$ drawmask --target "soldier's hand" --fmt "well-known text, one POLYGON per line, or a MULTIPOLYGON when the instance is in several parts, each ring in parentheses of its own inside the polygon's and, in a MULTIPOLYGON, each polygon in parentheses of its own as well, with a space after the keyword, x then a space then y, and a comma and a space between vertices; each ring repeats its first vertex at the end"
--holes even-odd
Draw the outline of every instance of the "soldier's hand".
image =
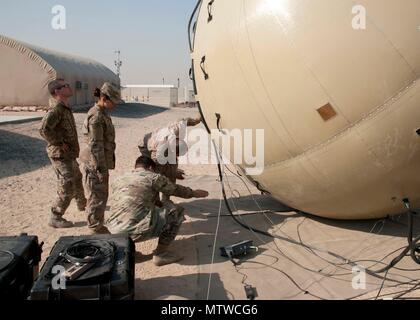
POLYGON ((200 117, 193 119, 189 118, 191 119, 188 119, 187 124, 187 126, 195 126, 201 123, 202 121, 201 115, 200 117))
POLYGON ((195 190, 194 193, 194 197, 197 198, 205 198, 209 196, 209 193, 207 191, 203 190, 195 190))
POLYGON ((179 180, 185 180, 185 176, 184 178, 185 173, 184 170, 180 169, 178 169, 176 173, 176 179, 179 180))

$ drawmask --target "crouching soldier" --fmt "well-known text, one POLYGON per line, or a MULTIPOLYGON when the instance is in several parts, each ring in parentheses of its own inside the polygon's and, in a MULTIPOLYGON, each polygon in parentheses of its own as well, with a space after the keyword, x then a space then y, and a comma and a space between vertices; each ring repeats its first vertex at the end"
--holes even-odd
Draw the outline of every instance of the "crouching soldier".
MULTIPOLYGON (((171 123, 165 127, 157 129, 153 132, 146 134, 143 139, 139 144, 139 148, 141 155, 152 159, 156 165, 156 172, 168 178, 172 183, 176 183, 176 180, 184 180, 184 171, 178 168, 178 157, 185 155, 188 150, 186 143, 186 131, 187 127, 195 126, 202 122, 201 118, 194 119, 192 118, 187 118, 171 123)), ((169 200, 169 196, 163 195, 163 200, 169 200)))
POLYGON ((128 234, 135 242, 144 241, 155 237, 159 238, 158 246, 154 252, 153 261, 155 265, 161 266, 177 262, 183 258, 168 250, 177 235, 183 221, 185 220, 184 215, 184 208, 169 201, 160 204, 159 197, 159 192, 169 196, 174 196, 187 199, 192 198, 204 198, 208 196, 208 192, 203 190, 195 190, 172 183, 169 179, 160 174, 156 173, 156 164, 149 158, 143 156, 137 159, 134 171, 119 178, 112 186, 112 194, 110 202, 111 206, 111 215, 106 224, 109 231, 114 234, 128 234))

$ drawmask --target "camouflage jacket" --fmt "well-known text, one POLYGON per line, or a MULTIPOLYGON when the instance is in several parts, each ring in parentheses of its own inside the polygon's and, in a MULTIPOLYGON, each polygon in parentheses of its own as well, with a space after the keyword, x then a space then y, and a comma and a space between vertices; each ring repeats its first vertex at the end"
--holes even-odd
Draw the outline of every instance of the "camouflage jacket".
POLYGON ((155 225, 159 219, 156 215, 159 215, 159 210, 156 210, 156 202, 159 198, 159 191, 169 196, 175 196, 187 199, 194 197, 194 192, 192 189, 175 184, 171 182, 164 176, 142 169, 136 169, 118 179, 112 185, 112 194, 109 202, 111 206, 111 215, 107 222, 107 226, 111 233, 119 233, 138 234, 155 228, 155 225))
POLYGON ((81 159, 85 164, 95 170, 105 173, 109 170, 115 169, 115 151, 116 147, 115 140, 115 130, 110 116, 101 108, 97 104, 88 111, 87 118, 83 126, 83 132, 87 146, 82 152, 81 159))
POLYGON ((47 153, 50 158, 71 159, 75 159, 79 157, 80 150, 76 126, 74 117, 70 107, 66 106, 65 104, 54 99, 50 99, 50 109, 43 119, 40 131, 41 136, 47 141, 47 153), (69 150, 67 153, 63 149, 63 144, 69 145, 69 150))

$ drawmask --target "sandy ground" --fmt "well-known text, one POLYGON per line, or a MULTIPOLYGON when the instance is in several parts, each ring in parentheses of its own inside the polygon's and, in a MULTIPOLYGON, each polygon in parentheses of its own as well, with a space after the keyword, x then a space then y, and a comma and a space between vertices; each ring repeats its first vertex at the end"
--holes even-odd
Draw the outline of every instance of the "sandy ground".
MULTIPOLYGON (((260 195, 252 186, 250 192, 242 181, 228 173, 228 197, 232 196, 231 205, 241 213, 252 213, 260 208, 273 210, 265 215, 253 214, 241 218, 243 222, 262 230, 278 234, 283 240, 276 240, 251 232, 240 227, 228 216, 225 208, 221 204, 221 191, 216 167, 208 165, 185 166, 187 178, 183 183, 192 187, 207 189, 210 193, 209 199, 184 201, 179 198, 175 201, 184 203, 188 215, 173 249, 183 253, 185 258, 181 263, 157 269, 151 262, 151 254, 156 245, 156 240, 137 244, 136 277, 136 299, 155 299, 168 295, 182 296, 188 299, 245 299, 244 285, 249 284, 257 288, 260 299, 342 299, 359 296, 363 298, 375 298, 383 278, 368 277, 365 289, 354 290, 352 269, 341 260, 324 252, 331 251, 351 260, 380 260, 389 253, 405 245, 406 226, 404 217, 375 221, 358 221, 354 222, 332 221, 292 212, 271 199, 260 195), (259 248, 259 252, 242 261, 241 265, 236 267, 228 260, 219 256, 218 247, 249 239, 259 248), (294 244, 288 240, 310 244, 321 249, 316 255, 307 248, 294 244), (219 207, 223 216, 218 220, 219 207), (297 282, 298 288, 290 278, 297 282)), ((79 212, 73 202, 66 217, 76 223, 76 228, 65 230, 54 230, 47 226, 50 205, 55 196, 55 177, 45 151, 45 145, 38 133, 40 121, 30 123, 0 126, 0 235, 17 235, 23 232, 38 236, 44 243, 44 260, 59 236, 88 234, 84 214, 79 212)), ((175 120, 188 116, 199 116, 196 109, 167 109, 135 104, 122 106, 112 114, 117 134, 117 167, 111 176, 111 181, 124 172, 131 169, 138 154, 137 145, 144 134, 175 120)), ((396 270, 392 270, 387 276, 380 298, 388 298, 419 283, 420 275, 419 266, 406 257, 396 270)), ((85 113, 75 113, 76 122, 80 129, 85 117, 85 113)), ((382 266, 365 261, 363 265, 374 269, 382 266)), ((415 290, 406 296, 420 296, 420 290, 415 290)), ((389 262, 392 257, 387 257, 384 261, 389 262)))
MULTIPOLYGON (((65 218, 75 222, 77 227, 69 230, 55 230, 48 227, 49 208, 55 196, 56 179, 45 151, 45 144, 39 135, 40 120, 31 123, 19 124, 7 124, 0 127, 0 235, 17 235, 24 232, 33 235, 37 235, 44 244, 44 260, 55 242, 62 236, 87 234, 87 230, 84 213, 79 212, 73 201, 65 218)), ((111 181, 117 176, 131 169, 139 153, 137 147, 139 141, 145 134, 157 128, 183 117, 198 117, 198 111, 189 109, 167 109, 134 104, 121 107, 113 112, 113 119, 117 134, 117 168, 111 175, 111 181)), ((144 280, 136 291, 138 299, 153 298, 165 294, 161 287, 148 280, 162 275, 175 276, 179 274, 197 274, 197 267, 192 263, 188 266, 176 267, 179 265, 157 269, 152 264, 150 255, 156 244, 156 240, 137 245, 138 256, 137 273, 140 279, 144 280), (148 287, 159 287, 156 292, 148 287)), ((82 126, 85 117, 85 113, 76 113, 75 117, 78 129, 82 126)), ((186 292, 195 292, 194 288, 185 287, 186 292)), ((193 280, 188 282, 192 287, 197 283, 193 280)), ((14 113, 2 113, 2 115, 14 115, 14 113)), ((193 246, 187 249, 194 253, 193 246)), ((79 141, 83 148, 83 140, 79 141)))

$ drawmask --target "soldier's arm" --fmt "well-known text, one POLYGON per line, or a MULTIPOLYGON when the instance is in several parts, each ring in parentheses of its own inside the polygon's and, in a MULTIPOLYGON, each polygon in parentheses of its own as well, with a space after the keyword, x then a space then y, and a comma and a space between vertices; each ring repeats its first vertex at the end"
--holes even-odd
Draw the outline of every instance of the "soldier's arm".
POLYGON ((50 144, 55 146, 59 146, 63 145, 63 142, 62 137, 57 135, 56 128, 62 119, 61 113, 58 109, 54 108, 55 109, 50 110, 44 118, 42 122, 42 125, 40 131, 41 136, 50 144))
POLYGON ((152 135, 152 133, 149 133, 144 136, 144 137, 139 143, 139 148, 140 152, 142 155, 150 158, 151 156, 151 152, 149 149, 149 140, 151 139, 152 135))
POLYGON ((187 126, 195 126, 201 123, 202 121, 201 117, 197 118, 185 118, 180 121, 185 121, 187 124, 187 126))
POLYGON ((186 187, 176 184, 172 183, 171 181, 162 175, 156 175, 156 177, 153 182, 153 189, 157 192, 161 192, 166 195, 169 196, 174 196, 186 199, 189 199, 195 197, 195 191, 190 188, 186 187))
POLYGON ((98 118, 94 117, 89 120, 89 129, 91 137, 91 150, 95 163, 93 163, 95 169, 103 173, 107 169, 104 146, 104 137, 103 126, 101 122, 98 118))

